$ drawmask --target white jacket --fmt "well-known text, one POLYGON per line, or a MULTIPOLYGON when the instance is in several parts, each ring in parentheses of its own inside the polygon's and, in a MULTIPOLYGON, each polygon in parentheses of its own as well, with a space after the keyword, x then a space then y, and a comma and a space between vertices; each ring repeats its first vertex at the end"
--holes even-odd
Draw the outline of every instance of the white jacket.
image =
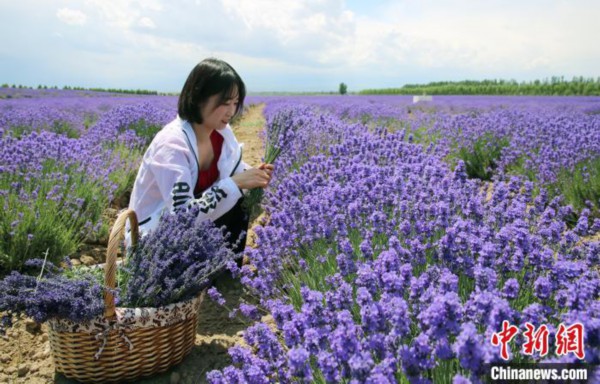
MULTIPOLYGON (((194 189, 197 183, 199 164, 196 136, 190 123, 178 117, 157 133, 144 155, 135 182, 131 196, 129 207, 135 211, 139 220, 140 235, 143 236, 156 227, 162 214, 166 211, 173 212, 193 206, 199 206, 198 220, 215 220, 230 210, 242 196, 242 191, 230 177, 251 167, 242 161, 242 146, 237 141, 229 125, 217 131, 224 139, 221 154, 217 164, 219 179, 200 196, 194 198, 194 189)), ((126 241, 129 245, 129 235, 126 241)))

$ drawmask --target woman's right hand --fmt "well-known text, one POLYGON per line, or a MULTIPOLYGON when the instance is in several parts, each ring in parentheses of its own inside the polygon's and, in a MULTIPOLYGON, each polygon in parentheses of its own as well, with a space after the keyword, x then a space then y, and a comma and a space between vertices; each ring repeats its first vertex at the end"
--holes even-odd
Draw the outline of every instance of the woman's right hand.
POLYGON ((269 173, 265 170, 260 169, 256 168, 251 168, 243 172, 235 174, 231 177, 236 184, 240 189, 253 189, 258 187, 265 188, 270 183, 271 177, 269 173))

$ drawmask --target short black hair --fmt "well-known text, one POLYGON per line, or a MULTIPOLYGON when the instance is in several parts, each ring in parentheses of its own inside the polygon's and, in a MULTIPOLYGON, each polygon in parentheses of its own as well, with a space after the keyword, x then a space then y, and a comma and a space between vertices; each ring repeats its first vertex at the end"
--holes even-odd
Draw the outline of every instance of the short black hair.
POLYGON ((246 91, 244 83, 236 71, 227 63, 219 59, 213 58, 208 58, 203 60, 194 67, 190 73, 182 89, 178 102, 178 113, 179 117, 190 122, 202 124, 202 117, 200 111, 201 105, 206 102, 209 97, 220 93, 219 104, 233 97, 237 87, 238 99, 238 103, 235 114, 242 112, 246 91))

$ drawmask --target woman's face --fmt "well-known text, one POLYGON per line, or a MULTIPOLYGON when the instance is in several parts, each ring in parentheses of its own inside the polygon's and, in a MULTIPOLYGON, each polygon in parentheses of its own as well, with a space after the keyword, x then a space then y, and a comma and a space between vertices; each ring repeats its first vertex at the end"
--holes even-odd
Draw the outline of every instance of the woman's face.
POLYGON ((232 98, 225 100, 223 103, 219 104, 220 94, 216 94, 209 97, 205 104, 201 108, 201 114, 203 121, 202 125, 210 129, 224 129, 236 112, 239 100, 237 88, 235 88, 232 94, 232 98))

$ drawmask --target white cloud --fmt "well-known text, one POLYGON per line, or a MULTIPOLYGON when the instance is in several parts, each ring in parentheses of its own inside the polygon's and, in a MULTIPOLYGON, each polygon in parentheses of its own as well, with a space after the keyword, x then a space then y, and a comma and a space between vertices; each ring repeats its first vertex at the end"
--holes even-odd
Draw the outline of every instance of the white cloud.
POLYGON ((598 50, 593 49, 595 36, 600 32, 594 20, 600 19, 600 6, 588 1, 560 2, 543 2, 533 0, 515 3, 496 0, 475 3, 467 0, 438 0, 426 3, 420 2, 390 3, 383 13, 382 26, 397 25, 410 43, 408 53, 394 55, 398 59, 406 59, 425 68, 464 68, 476 72, 502 73, 507 70, 518 71, 541 68, 564 72, 569 64, 586 56, 598 57, 598 50), (576 56, 572 52, 579 46, 585 47, 576 56))
POLYGON ((60 21, 69 25, 84 25, 87 20, 86 14, 80 11, 67 8, 63 8, 57 11, 56 15, 60 21))
POLYGON ((348 38, 354 35, 354 25, 352 12, 346 10, 342 1, 328 1, 312 0, 299 2, 292 0, 283 0, 275 2, 267 0, 222 0, 225 11, 235 19, 240 20, 242 25, 246 29, 243 33, 250 34, 251 47, 259 51, 259 45, 265 42, 271 45, 270 54, 289 63, 303 63, 307 65, 328 65, 344 62, 336 57, 348 38))
POLYGON ((140 8, 133 6, 133 2, 129 0, 117 1, 87 0, 86 4, 103 23, 113 28, 120 29, 128 29, 137 24, 137 22, 141 16, 140 8))
POLYGON ((138 26, 143 27, 141 28, 155 29, 156 27, 156 26, 152 19, 151 19, 147 17, 142 17, 138 22, 138 26))

